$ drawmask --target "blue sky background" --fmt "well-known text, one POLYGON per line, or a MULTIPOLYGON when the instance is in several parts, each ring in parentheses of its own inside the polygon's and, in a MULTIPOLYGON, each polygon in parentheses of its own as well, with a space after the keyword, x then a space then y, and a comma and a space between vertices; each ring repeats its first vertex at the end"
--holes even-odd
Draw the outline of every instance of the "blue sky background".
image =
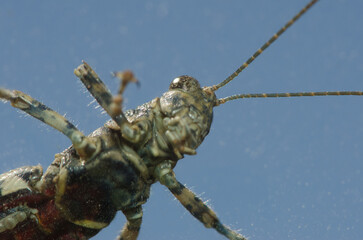
MULTIPOLYGON (((55 1, 1 1, 0 9, 0 86, 22 90, 67 117, 88 135, 108 119, 96 106, 72 71, 85 59, 115 93, 118 85, 108 74, 113 70, 132 69, 141 83, 141 89, 131 84, 125 94, 127 108, 132 108, 163 94, 173 78, 185 74, 195 76, 204 86, 219 83, 240 65, 289 19, 309 1, 275 0, 235 1, 185 1, 66 1, 59 4, 55 1)), ((210 204, 223 222, 254 240, 269 239, 361 239, 363 232, 363 124, 362 97, 315 97, 317 98, 261 99, 234 101, 216 109, 211 131, 195 155, 181 160, 175 170, 178 178, 210 204)), ((363 2, 358 0, 322 0, 290 29, 234 81, 216 93, 220 97, 237 93, 354 90, 363 90, 363 27, 363 2)), ((68 139, 49 127, 3 104, 0 108, 0 173, 20 166, 41 164, 45 169, 53 160, 54 155, 71 145, 68 139)), ((144 219, 139 239, 223 239, 215 231, 206 229, 187 212, 164 187, 154 184, 150 200, 144 206, 144 219)), ((92 239, 114 239, 125 222, 123 215, 119 214, 112 224, 92 239)))

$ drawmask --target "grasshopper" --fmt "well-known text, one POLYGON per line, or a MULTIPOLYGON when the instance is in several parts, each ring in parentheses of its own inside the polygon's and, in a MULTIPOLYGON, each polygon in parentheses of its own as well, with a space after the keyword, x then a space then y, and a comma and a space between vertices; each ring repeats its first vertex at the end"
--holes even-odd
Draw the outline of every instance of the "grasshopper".
POLYGON ((317 1, 313 0, 303 9, 230 76, 224 81, 217 85, 201 88, 197 80, 186 75, 173 79, 168 92, 136 109, 124 112, 122 109, 123 93, 128 82, 138 82, 130 71, 114 73, 122 81, 117 95, 113 96, 91 67, 85 62, 74 71, 76 75, 112 119, 89 136, 86 136, 64 117, 26 94, 1 88, 0 97, 10 102, 15 107, 53 127, 68 137, 73 144, 70 148, 57 155, 55 160, 44 174, 40 166, 20 168, 1 175, 0 183, 2 204, 0 226, 0 233, 6 238, 30 238, 85 239, 93 236, 110 223, 117 211, 122 211, 128 220, 118 239, 137 239, 142 219, 142 205, 148 200, 151 185, 158 181, 167 187, 188 211, 208 228, 213 228, 228 239, 247 239, 223 224, 212 210, 196 195, 177 180, 173 170, 177 163, 185 155, 196 155, 196 150, 209 132, 213 115, 213 108, 235 99, 249 98, 317 96, 342 95, 363 95, 358 91, 252 94, 241 94, 219 99, 214 93, 232 80, 251 63, 289 27, 317 1))

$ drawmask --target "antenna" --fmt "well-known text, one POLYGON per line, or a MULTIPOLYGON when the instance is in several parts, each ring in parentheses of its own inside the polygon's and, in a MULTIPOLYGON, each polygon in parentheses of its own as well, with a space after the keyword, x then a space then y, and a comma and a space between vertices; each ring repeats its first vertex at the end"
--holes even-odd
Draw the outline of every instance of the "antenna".
MULTIPOLYGON (((219 84, 208 87, 208 90, 215 91, 224 86, 234 79, 236 77, 246 68, 264 51, 277 39, 292 25, 319 0, 312 0, 297 14, 291 19, 278 31, 266 42, 245 62, 234 72, 227 78, 219 84)), ((348 95, 363 96, 363 91, 335 91, 333 92, 308 92, 286 93, 267 93, 245 94, 238 94, 223 98, 217 99, 215 106, 220 105, 232 100, 244 98, 267 98, 290 97, 315 96, 333 96, 348 95)))
POLYGON ((277 32, 266 42, 245 62, 234 72, 227 78, 222 82, 216 85, 211 86, 210 88, 212 91, 216 91, 218 89, 222 87, 231 81, 236 77, 250 64, 266 49, 278 38, 294 23, 310 8, 319 0, 313 0, 305 6, 302 10, 291 19, 277 32))
POLYGON ((362 96, 363 92, 359 91, 336 91, 332 92, 307 92, 287 93, 267 93, 247 94, 242 94, 234 95, 224 98, 218 99, 216 105, 217 106, 225 103, 232 100, 244 98, 268 98, 289 97, 293 97, 314 96, 334 96, 347 95, 351 95, 362 96))

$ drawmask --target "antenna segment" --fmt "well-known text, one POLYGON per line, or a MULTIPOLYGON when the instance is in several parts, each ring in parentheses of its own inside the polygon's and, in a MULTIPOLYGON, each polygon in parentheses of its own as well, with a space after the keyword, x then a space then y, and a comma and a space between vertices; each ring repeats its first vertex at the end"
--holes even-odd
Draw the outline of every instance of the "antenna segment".
POLYGON ((276 33, 260 48, 244 63, 233 73, 227 78, 222 82, 217 85, 215 85, 211 86, 211 90, 214 91, 222 87, 231 81, 236 77, 250 64, 266 49, 278 38, 294 23, 310 8, 319 0, 313 0, 308 4, 297 14, 290 20, 276 33))
POLYGON ((336 91, 332 92, 308 92, 288 93, 267 93, 247 94, 242 94, 234 95, 224 98, 218 99, 216 105, 217 106, 225 103, 232 100, 244 98, 268 98, 289 97, 293 97, 314 96, 334 96, 347 95, 351 95, 362 96, 363 92, 359 91, 336 91))

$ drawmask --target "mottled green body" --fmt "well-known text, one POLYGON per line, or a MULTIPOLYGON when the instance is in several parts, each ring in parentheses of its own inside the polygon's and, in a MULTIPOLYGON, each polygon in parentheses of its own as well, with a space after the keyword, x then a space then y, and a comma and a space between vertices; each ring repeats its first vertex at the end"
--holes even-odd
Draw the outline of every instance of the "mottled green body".
POLYGON ((149 198, 151 184, 158 182, 167 187, 185 208, 207 228, 213 228, 230 240, 247 240, 243 236, 223 225, 212 210, 190 190, 177 181, 173 170, 177 163, 186 154, 196 154, 196 150, 209 132, 213 116, 213 107, 234 99, 249 97, 278 97, 344 95, 363 95, 363 92, 332 92, 253 94, 243 94, 220 99, 216 98, 214 91, 225 85, 242 71, 318 0, 313 0, 296 15, 275 34, 226 80, 217 85, 201 88, 197 80, 188 76, 182 76, 173 80, 168 91, 160 97, 142 105, 134 110, 122 111, 122 94, 128 82, 137 82, 130 71, 113 73, 123 79, 117 96, 113 96, 97 75, 87 63, 80 65, 75 72, 87 89, 112 119, 87 137, 62 116, 24 93, 0 88, 0 98, 7 100, 14 106, 60 131, 71 140, 72 146, 56 156, 54 161, 43 175, 41 166, 20 168, 0 175, 0 239, 87 239, 95 235, 112 221, 117 211, 121 211, 126 215, 127 221, 118 239, 130 240, 137 239, 142 220, 142 206, 149 198))
MULTIPOLYGON (((39 194, 46 199, 46 207, 36 205, 34 212, 15 223, 14 237, 25 228, 30 232, 28 222, 32 222, 32 226, 37 229, 36 234, 30 236, 40 238, 50 236, 65 237, 53 226, 62 226, 71 239, 89 238, 108 225, 119 210, 124 213, 128 221, 120 235, 119 239, 136 239, 140 228, 142 216, 142 205, 148 200, 151 185, 157 181, 166 186, 191 214, 203 223, 206 227, 215 229, 230 239, 245 239, 219 222, 215 213, 192 192, 176 180, 173 169, 184 154, 196 154, 195 150, 202 142, 209 132, 217 99, 213 91, 208 88, 201 88, 197 80, 188 76, 182 76, 173 80, 168 91, 160 97, 142 105, 136 109, 123 113, 117 105, 116 97, 122 99, 121 93, 114 98, 94 71, 85 63, 74 71, 91 93, 113 119, 86 137, 65 118, 24 93, 2 89, 2 97, 10 100, 13 106, 19 108, 65 134, 73 142, 72 146, 56 156, 54 161, 37 182, 31 186, 25 181, 25 188, 30 188, 28 195, 32 196, 39 194), (48 215, 54 215, 52 224, 36 224, 49 220, 48 215), (46 211, 51 205, 52 211, 46 211)), ((14 220, 14 213, 8 213, 7 219, 14 220)), ((24 215, 23 210, 13 210, 17 213, 24 215)), ((6 234, 9 230, 2 230, 6 234)))

